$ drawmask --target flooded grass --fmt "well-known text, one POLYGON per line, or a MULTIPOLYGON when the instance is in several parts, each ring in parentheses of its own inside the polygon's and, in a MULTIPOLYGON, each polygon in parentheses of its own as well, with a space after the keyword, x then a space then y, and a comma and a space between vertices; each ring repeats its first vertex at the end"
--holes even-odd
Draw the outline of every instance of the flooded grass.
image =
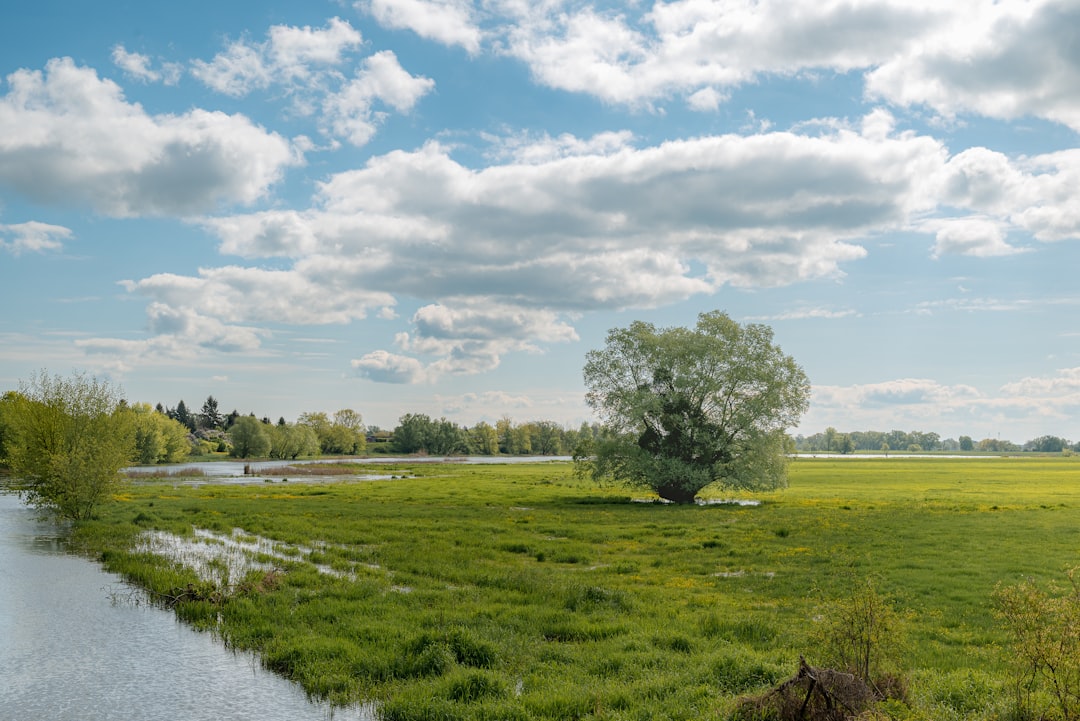
MULTIPOLYGON (((964 694, 972 677, 989 696, 981 708, 1007 708, 1005 636, 991 612, 990 595, 998 581, 1057 578, 1080 548, 1080 459, 894 460, 796 460, 789 490, 765 494, 715 493, 713 503, 685 506, 633 502, 626 488, 598 488, 575 478, 569 464, 482 466, 425 463, 393 469, 408 478, 390 481, 184 487, 138 484, 78 533, 112 567, 146 588, 175 588, 190 584, 243 585, 246 591, 178 605, 180 617, 215 632, 231 647, 256 651, 266 666, 297 682, 315 696, 341 702, 377 700, 380 718, 527 719, 724 718, 736 698, 794 674, 800 654, 815 664, 814 631, 824 601, 842 596, 852 579, 869 577, 910 616, 911 652, 906 662, 914 686, 904 719, 944 718, 940 700, 964 694), (270 568, 284 571, 275 587, 254 585, 270 568)), ((947 711, 951 720, 991 719, 973 708, 947 711)))
POLYGON ((189 478, 206 478, 207 474, 204 470, 197 468, 183 468, 177 469, 163 468, 127 469, 124 474, 128 479, 142 481, 156 479, 189 478))

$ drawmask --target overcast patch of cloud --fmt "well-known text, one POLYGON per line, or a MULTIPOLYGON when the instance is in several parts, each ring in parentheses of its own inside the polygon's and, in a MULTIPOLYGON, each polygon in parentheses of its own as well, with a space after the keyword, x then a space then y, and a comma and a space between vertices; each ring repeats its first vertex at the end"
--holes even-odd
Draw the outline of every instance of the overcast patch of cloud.
POLYGON ((93 69, 78 67, 70 58, 50 59, 44 71, 19 70, 8 76, 8 92, 0 98, 0 183, 36 202, 57 204, 79 201, 108 216, 186 215, 213 210, 221 204, 251 203, 259 199, 281 178, 285 168, 299 161, 286 139, 257 126, 244 116, 195 109, 181 115, 149 116, 139 104, 129 103, 115 82, 99 78, 93 69))

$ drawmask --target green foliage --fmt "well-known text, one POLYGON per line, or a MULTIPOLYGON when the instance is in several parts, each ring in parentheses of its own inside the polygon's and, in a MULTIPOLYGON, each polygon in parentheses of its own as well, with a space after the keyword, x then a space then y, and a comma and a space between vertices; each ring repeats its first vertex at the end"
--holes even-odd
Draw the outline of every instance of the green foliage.
POLYGON ((270 431, 268 426, 252 416, 243 416, 238 418, 228 432, 232 447, 230 451, 231 456, 239 458, 251 458, 266 457, 269 453, 271 448, 270 431))
POLYGON ((406 414, 399 419, 399 423, 393 434, 393 443, 395 451, 403 454, 424 453, 436 455, 448 455, 468 452, 469 448, 469 436, 464 429, 444 418, 433 420, 425 414, 406 414))
POLYGON ((134 445, 134 413, 122 402, 120 391, 105 381, 79 374, 66 378, 41 373, 22 385, 18 394, 5 398, 3 414, 11 437, 5 441, 8 465, 11 469, 15 487, 26 500, 35 506, 48 509, 65 518, 79 520, 89 518, 100 503, 108 499, 121 482, 120 470, 131 461, 134 445))
POLYGON ((135 433, 135 454, 132 460, 139 464, 148 465, 162 463, 178 463, 187 458, 191 450, 191 444, 188 438, 188 429, 179 422, 156 411, 147 404, 139 403, 133 406, 135 433))
POLYGON ((1042 716, 1038 708, 1041 699, 1049 699, 1064 721, 1080 720, 1080 575, 1080 568, 1072 568, 1065 572, 1070 586, 1064 589, 1054 585, 1045 591, 1029 579, 1010 586, 1000 585, 994 594, 997 613, 1008 629, 1011 638, 1010 655, 1014 662, 1018 707, 1031 718, 1042 716))
POLYGON ((815 635, 815 652, 820 653, 825 665, 857 676, 870 685, 880 687, 883 681, 900 673, 904 666, 902 662, 906 645, 903 618, 894 608, 890 599, 878 591, 876 582, 871 576, 865 579, 853 581, 851 589, 846 595, 828 599, 818 609, 817 617, 819 626, 815 635))
POLYGON ((678 328, 660 329, 642 321, 609 332, 605 349, 589 352, 584 370, 588 404, 602 417, 606 431, 590 445, 582 445, 575 454, 579 470, 598 480, 609 478, 654 489, 662 498, 677 502, 691 502, 701 490, 714 483, 737 489, 767 489, 781 487, 786 481, 785 428, 795 425, 808 404, 809 382, 801 368, 772 343, 771 329, 757 324, 740 325, 721 312, 700 314, 695 329, 678 328))

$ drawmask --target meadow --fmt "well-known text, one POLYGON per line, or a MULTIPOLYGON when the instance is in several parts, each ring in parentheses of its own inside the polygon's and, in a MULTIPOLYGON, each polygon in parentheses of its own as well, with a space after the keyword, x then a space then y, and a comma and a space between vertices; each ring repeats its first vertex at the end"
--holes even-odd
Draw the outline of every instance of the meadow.
MULTIPOLYGON (((156 479, 134 483, 76 533, 82 547, 232 648, 256 650, 266 667, 299 683, 310 695, 342 704, 374 699, 382 719, 728 719, 738 698, 765 690, 795 673, 801 657, 820 663, 820 627, 837 603, 869 578, 904 619, 906 701, 887 704, 881 719, 1007 719, 1015 717, 1007 635, 993 612, 994 587, 1030 578, 1041 584, 1062 580, 1065 568, 1080 564, 1080 458, 1040 458, 795 460, 787 490, 736 496, 760 504, 675 506, 649 502, 644 492, 596 485, 576 477, 569 463, 355 465, 355 472, 398 473, 396 480, 307 484, 299 480, 243 486, 180 487, 156 479), (214 535, 203 543, 249 542, 251 565, 237 578, 206 573, 228 561, 211 559, 200 574, 135 542, 152 529, 194 542, 195 529, 214 535)), ((737 497, 720 491, 713 501, 737 497)))

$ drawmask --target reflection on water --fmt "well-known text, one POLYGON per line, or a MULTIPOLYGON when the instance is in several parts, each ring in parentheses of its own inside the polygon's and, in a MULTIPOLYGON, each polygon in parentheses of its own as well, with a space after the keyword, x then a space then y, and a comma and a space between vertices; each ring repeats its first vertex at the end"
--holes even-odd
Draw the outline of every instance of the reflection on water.
POLYGON ((253 656, 230 652, 208 634, 200 634, 177 622, 172 613, 143 605, 110 603, 111 590, 120 585, 119 577, 103 572, 97 564, 65 552, 65 528, 40 519, 14 496, 0 494, 0 717, 22 721, 309 721, 371 721, 371 708, 333 709, 308 702, 300 688, 260 668, 253 656))

